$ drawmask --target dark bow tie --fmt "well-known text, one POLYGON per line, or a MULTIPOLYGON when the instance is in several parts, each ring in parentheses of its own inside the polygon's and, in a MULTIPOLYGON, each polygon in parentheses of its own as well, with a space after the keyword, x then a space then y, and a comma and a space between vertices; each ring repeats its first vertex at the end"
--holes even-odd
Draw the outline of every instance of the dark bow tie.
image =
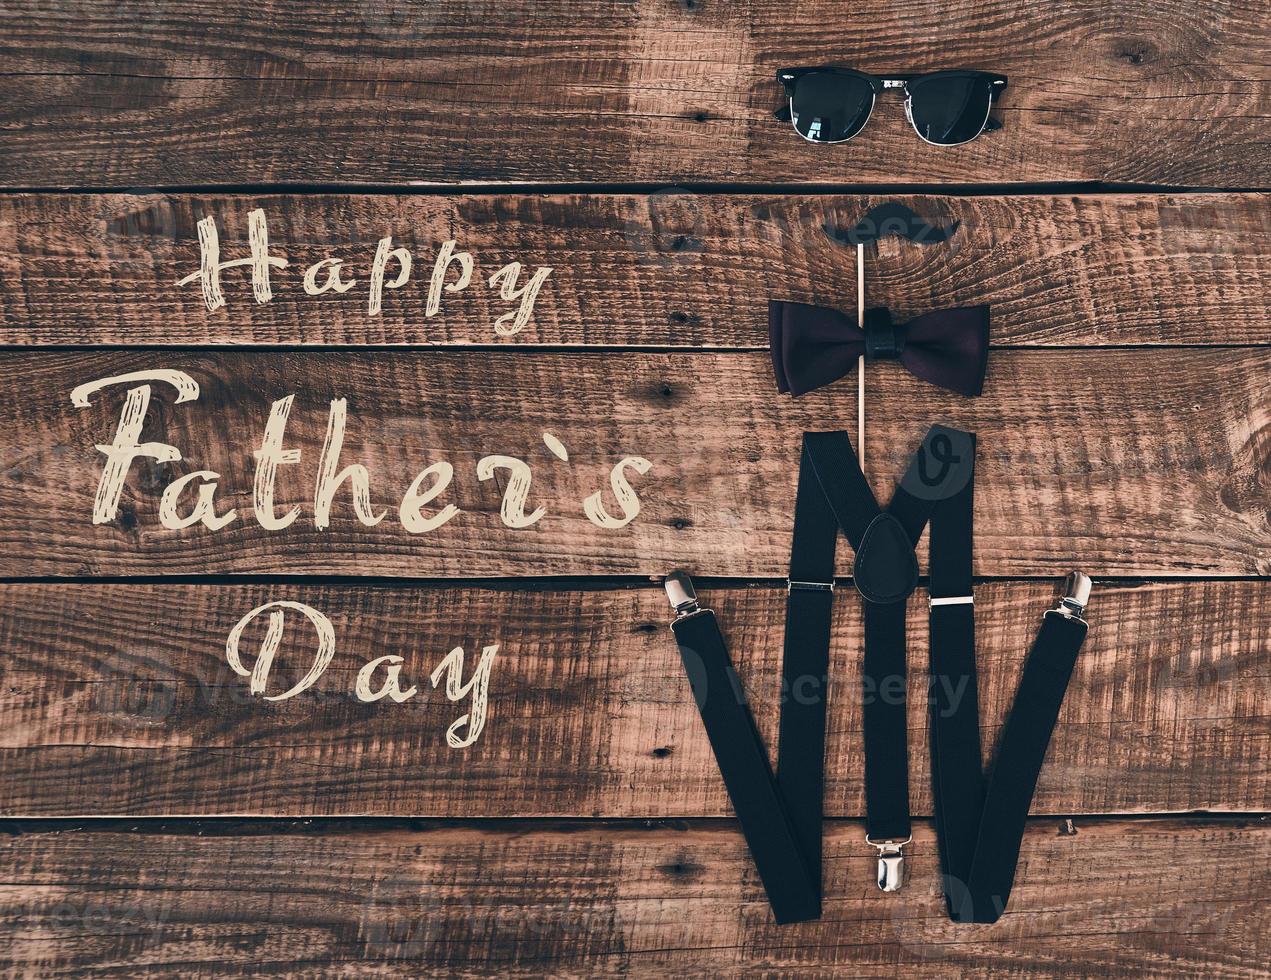
POLYGON ((886 307, 866 310, 864 331, 842 311, 805 304, 773 301, 768 305, 771 354, 779 391, 798 396, 831 383, 848 374, 863 353, 867 360, 896 359, 917 378, 970 397, 981 395, 987 362, 990 313, 988 305, 940 310, 917 317, 907 323, 894 324, 886 307))

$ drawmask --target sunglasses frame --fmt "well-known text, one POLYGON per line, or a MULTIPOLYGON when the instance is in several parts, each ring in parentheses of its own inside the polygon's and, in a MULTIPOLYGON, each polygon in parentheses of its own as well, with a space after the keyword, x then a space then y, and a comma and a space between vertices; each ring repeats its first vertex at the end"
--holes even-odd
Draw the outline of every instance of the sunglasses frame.
POLYGON ((912 129, 924 142, 934 146, 949 147, 963 145, 972 141, 985 132, 1001 129, 1002 123, 990 115, 995 101, 1008 82, 1006 75, 975 70, 953 69, 927 73, 896 73, 877 75, 849 68, 833 66, 812 66, 777 70, 776 79, 782 85, 787 97, 787 105, 773 113, 778 120, 791 122, 799 136, 809 142, 825 145, 845 143, 856 137, 866 126, 873 113, 879 93, 889 89, 904 89, 906 97, 905 104, 906 117, 912 129), (804 135, 794 123, 793 99, 798 81, 801 77, 815 73, 830 74, 853 77, 868 83, 872 92, 872 101, 868 112, 858 129, 849 136, 838 140, 817 140, 804 135), (918 130, 912 115, 912 95, 908 84, 921 80, 968 76, 985 82, 989 96, 984 121, 972 137, 956 143, 938 143, 928 139, 918 130))

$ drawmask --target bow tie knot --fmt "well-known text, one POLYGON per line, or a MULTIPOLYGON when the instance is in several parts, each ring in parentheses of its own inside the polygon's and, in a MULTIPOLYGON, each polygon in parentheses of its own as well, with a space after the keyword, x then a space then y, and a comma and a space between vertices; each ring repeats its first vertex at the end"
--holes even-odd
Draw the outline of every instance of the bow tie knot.
POLYGON ((907 324, 897 326, 893 321, 890 311, 885 307, 866 309, 864 319, 864 352, 867 360, 899 359, 903 351, 907 324))
POLYGON ((969 397, 981 394, 987 363, 990 315, 988 306, 945 309, 922 315, 906 323, 895 323, 886 307, 866 310, 863 330, 841 311, 805 304, 772 301, 769 306, 770 346, 778 390, 797 396, 833 382, 849 373, 863 354, 869 360, 895 359, 918 378, 969 397))

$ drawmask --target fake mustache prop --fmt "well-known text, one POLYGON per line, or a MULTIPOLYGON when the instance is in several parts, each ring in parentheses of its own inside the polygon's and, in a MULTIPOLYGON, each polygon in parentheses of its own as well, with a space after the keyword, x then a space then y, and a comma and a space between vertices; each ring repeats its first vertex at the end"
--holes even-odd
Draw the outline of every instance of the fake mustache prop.
POLYGON ((894 235, 918 244, 936 244, 945 242, 954 235, 962 223, 958 219, 945 226, 933 225, 906 205, 896 201, 890 201, 872 208, 852 228, 846 229, 826 222, 822 228, 833 241, 853 246, 858 246, 894 235))

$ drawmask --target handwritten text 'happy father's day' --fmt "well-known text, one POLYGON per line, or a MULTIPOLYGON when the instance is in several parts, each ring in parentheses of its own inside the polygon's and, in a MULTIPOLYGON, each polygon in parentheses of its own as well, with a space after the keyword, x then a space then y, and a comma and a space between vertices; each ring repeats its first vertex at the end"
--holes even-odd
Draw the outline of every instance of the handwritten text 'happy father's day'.
MULTIPOLYGON (((300 602, 278 600, 248 611, 229 632, 224 653, 231 669, 248 680, 251 693, 269 701, 287 700, 314 686, 337 652, 334 625, 323 612, 300 602), (270 676, 289 615, 306 623, 317 642, 308 670, 288 689, 270 695, 270 676), (244 664, 242 649, 244 634, 260 619, 266 626, 253 664, 244 664)), ((173 394, 173 405, 198 401, 200 384, 187 372, 166 365, 85 382, 70 392, 73 405, 83 408, 106 389, 123 389, 124 396, 112 441, 95 446, 104 458, 90 515, 94 525, 115 522, 128 475, 138 459, 169 464, 183 460, 181 448, 163 441, 140 441, 156 386, 173 394)), ((257 304, 272 300, 271 270, 287 268, 289 260, 271 253, 264 210, 249 213, 248 257, 223 260, 216 220, 208 216, 198 221, 199 269, 177 280, 178 287, 199 284, 208 312, 225 308, 223 272, 246 269, 257 304)), ((339 491, 347 486, 357 520, 366 527, 378 525, 389 513, 372 507, 370 475, 364 464, 340 465, 347 418, 346 398, 331 399, 325 438, 318 460, 312 515, 314 529, 326 530, 339 491)), ((266 531, 284 531, 301 516, 298 504, 280 513, 274 499, 279 466, 301 464, 302 451, 286 446, 286 430, 295 395, 288 392, 272 402, 254 458, 252 517, 266 531)), ((470 707, 446 731, 447 744, 456 749, 474 744, 485 726, 490 675, 499 643, 486 645, 469 679, 463 679, 464 648, 455 646, 428 676, 434 689, 445 679, 444 692, 452 702, 470 698, 470 707)), ((162 492, 157 515, 162 527, 175 532, 198 524, 214 532, 240 519, 236 508, 218 509, 219 472, 198 468, 171 481, 162 492)), ((409 534, 428 534, 462 514, 455 504, 436 505, 454 479, 454 465, 440 459, 421 469, 400 499, 396 519, 409 534)), ((490 454, 479 457, 474 476, 484 482, 505 474, 499 520, 513 530, 534 526, 547 512, 543 506, 526 513, 532 477, 529 463, 510 455, 490 454)), ((609 487, 618 510, 611 513, 600 489, 579 503, 588 522, 603 530, 621 530, 639 515, 640 501, 627 473, 647 474, 653 464, 639 455, 625 455, 610 470, 609 487)), ((521 286, 521 263, 512 261, 494 272, 487 281, 513 307, 494 322, 493 331, 504 338, 520 332, 530 320, 537 297, 552 268, 541 267, 521 286)), ((394 244, 390 235, 377 242, 367 278, 367 316, 379 315, 385 290, 403 288, 410 280, 414 260, 410 250, 394 244)), ((368 662, 358 671, 353 692, 357 700, 403 702, 417 695, 418 688, 403 684, 401 656, 385 655, 368 662)), ((439 247, 429 280, 425 316, 438 312, 443 292, 460 292, 471 283, 475 260, 452 239, 439 247)), ((359 283, 338 257, 327 257, 305 268, 302 287, 307 295, 347 292, 359 283)), ((557 458, 567 459, 567 449, 549 432, 542 439, 557 458)))

